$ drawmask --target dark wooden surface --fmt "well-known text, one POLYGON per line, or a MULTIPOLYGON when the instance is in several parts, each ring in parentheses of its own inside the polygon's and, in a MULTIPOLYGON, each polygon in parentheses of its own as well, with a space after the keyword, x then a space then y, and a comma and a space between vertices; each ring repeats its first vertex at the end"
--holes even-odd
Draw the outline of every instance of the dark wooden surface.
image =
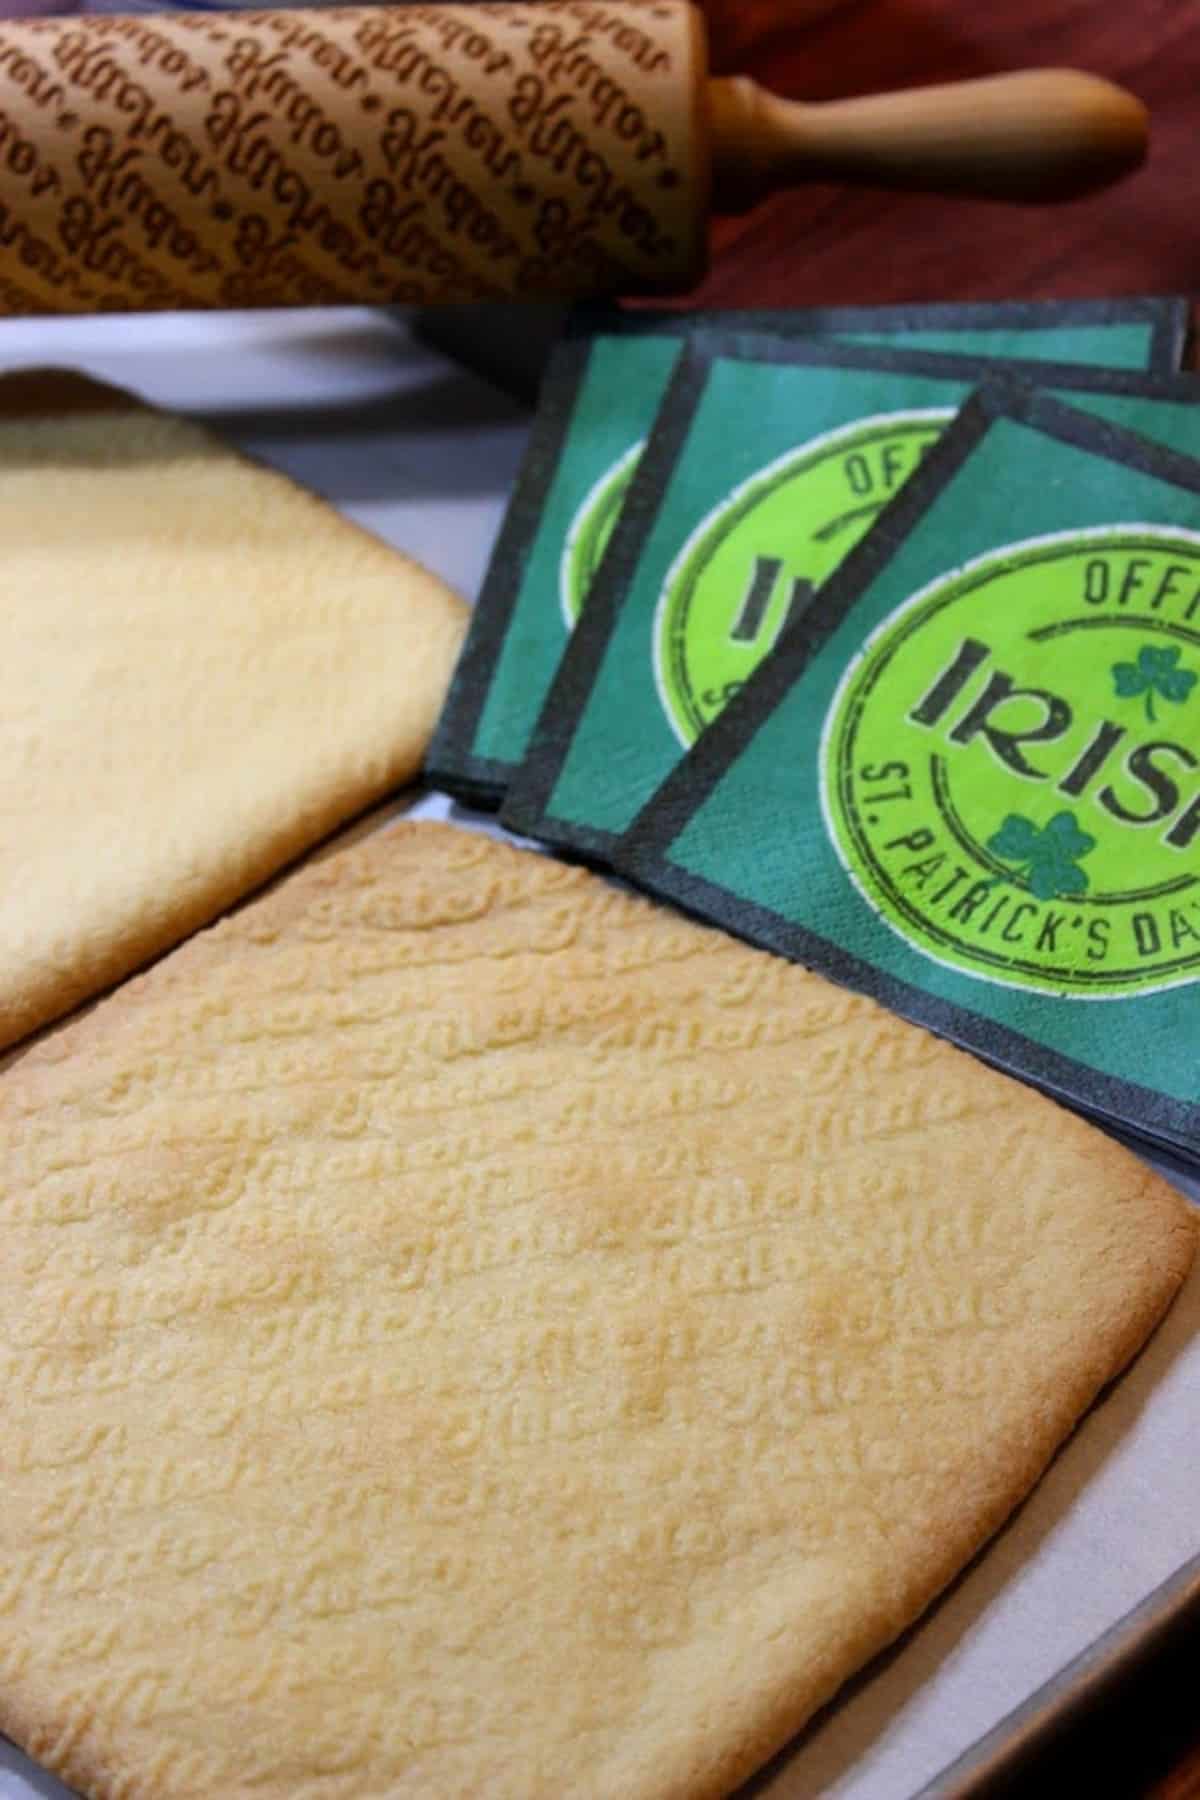
POLYGON ((816 187, 775 197, 746 217, 715 224, 712 274, 689 303, 782 305, 1053 297, 1160 292, 1200 293, 1200 9, 1186 0, 852 0, 815 10, 820 0, 751 0, 746 4, 710 0, 715 67, 743 69, 784 95, 809 102, 974 76, 1027 66, 1076 66, 1107 76, 1130 88, 1151 109, 1152 145, 1145 167, 1117 187, 1083 201, 1043 208, 816 187))
MULTIPOLYGON (((1045 209, 819 187, 776 197, 747 216, 714 224, 712 272, 687 305, 768 306, 1181 293, 1200 299, 1200 6, 1183 0, 845 0, 835 5, 808 0, 708 0, 715 69, 745 71, 780 93, 808 102, 985 74, 1025 66, 1075 66, 1103 74, 1132 89, 1151 109, 1151 152, 1141 172, 1098 197, 1045 209)), ((1071 1763, 1030 1779, 1028 1793, 1130 1796, 1135 1800, 1200 1800, 1200 1636, 1070 1751, 1071 1763)))

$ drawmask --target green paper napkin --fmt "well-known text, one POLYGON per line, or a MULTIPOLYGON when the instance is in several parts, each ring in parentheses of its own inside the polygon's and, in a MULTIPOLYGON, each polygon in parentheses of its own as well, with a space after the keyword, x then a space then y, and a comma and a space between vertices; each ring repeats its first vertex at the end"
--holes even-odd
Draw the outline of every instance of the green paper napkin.
MULTIPOLYGON (((811 341, 688 348, 676 372, 580 621, 555 676, 524 764, 510 787, 502 816, 513 829, 602 862, 660 783, 725 705, 916 468, 975 384, 996 365, 981 359, 811 341)), ((1177 447, 1200 448, 1194 379, 1028 364, 1020 366, 1077 403, 1177 447)))
POLYGON ((886 307, 679 315, 624 314, 614 309, 580 309, 552 361, 528 448, 427 765, 430 780, 481 805, 497 806, 527 747, 534 724, 631 480, 638 455, 683 344, 735 329, 753 343, 764 334, 823 335, 1008 358, 1048 359, 1170 372, 1178 368, 1186 330, 1188 304, 1181 299, 1138 298, 1108 301, 886 307))
POLYGON ((617 852, 617 866, 657 894, 862 991, 1146 1143, 1195 1161, 1200 1143, 1200 463, 1017 384, 987 383, 814 604, 661 789, 617 852))

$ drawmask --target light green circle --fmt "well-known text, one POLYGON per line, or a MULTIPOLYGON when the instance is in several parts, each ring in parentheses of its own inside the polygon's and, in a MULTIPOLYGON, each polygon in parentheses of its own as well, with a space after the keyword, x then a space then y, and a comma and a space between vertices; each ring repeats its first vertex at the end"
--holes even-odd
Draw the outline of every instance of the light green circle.
POLYGON ((728 496, 692 534, 665 581, 655 623, 655 657, 660 698, 675 734, 688 747, 746 682, 781 632, 865 533, 954 415, 945 409, 875 416, 805 443, 762 470, 728 496))
POLYGON ((572 631, 579 618, 587 593, 601 562, 637 468, 644 445, 638 442, 625 451, 596 481, 577 510, 568 533, 560 566, 560 602, 568 632, 572 631))
POLYGON ((1103 998, 1179 985, 1200 973, 1200 536, 1134 525, 1016 543, 940 580, 895 611, 845 675, 827 715, 821 753, 822 801, 828 830, 839 858, 873 909, 906 940, 936 960, 997 983, 1040 991, 1103 998))

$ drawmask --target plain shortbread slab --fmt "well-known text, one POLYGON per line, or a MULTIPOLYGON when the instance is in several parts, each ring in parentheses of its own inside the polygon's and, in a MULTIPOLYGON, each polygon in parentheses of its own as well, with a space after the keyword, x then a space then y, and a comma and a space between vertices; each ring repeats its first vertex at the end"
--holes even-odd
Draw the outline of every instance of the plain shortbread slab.
POLYGON ((859 997, 555 862, 447 826, 398 826, 309 865, 22 1055, 0 1084, 0 1730, 99 1800, 517 1800, 699 1800, 728 1793, 922 1610, 1009 1514, 1098 1391, 1132 1356, 1171 1300, 1191 1260, 1195 1229, 1184 1202, 1130 1155, 1047 1101, 859 997))
POLYGON ((436 578, 284 477, 249 461, 198 428, 81 376, 35 370, 0 379, 0 539, 5 547, 0 645, 6 703, 0 711, 0 834, 5 872, 0 899, 0 1046, 13 1043, 181 940, 331 830, 416 774, 465 630, 466 605, 436 578))

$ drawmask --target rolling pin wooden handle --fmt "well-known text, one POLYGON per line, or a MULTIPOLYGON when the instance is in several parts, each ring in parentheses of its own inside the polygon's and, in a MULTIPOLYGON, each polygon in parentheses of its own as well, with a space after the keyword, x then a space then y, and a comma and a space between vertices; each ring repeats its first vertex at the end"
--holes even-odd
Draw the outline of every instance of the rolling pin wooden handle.
POLYGON ((1139 166, 1147 147, 1147 114, 1137 98, 1101 78, 1071 70, 1045 68, 895 93, 816 104, 789 103, 741 77, 711 81, 708 88, 715 211, 742 211, 769 192, 805 181, 854 182, 886 187, 1036 202, 1077 198, 1108 184, 1139 166))

